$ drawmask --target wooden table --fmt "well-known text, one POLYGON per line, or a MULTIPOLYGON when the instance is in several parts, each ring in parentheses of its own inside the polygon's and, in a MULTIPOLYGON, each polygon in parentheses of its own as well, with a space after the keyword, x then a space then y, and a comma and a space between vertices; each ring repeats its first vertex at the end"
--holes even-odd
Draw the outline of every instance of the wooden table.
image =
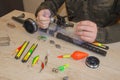
POLYGON ((0 18, 0 31, 3 36, 8 36, 10 39, 10 45, 6 46, 0 46, 0 80, 63 80, 63 77, 68 76, 69 78, 69 80, 119 80, 120 78, 120 42, 111 44, 107 44, 110 48, 108 51, 107 56, 104 57, 95 53, 82 48, 69 43, 62 40, 60 40, 50 36, 47 36, 47 40, 46 41, 42 40, 38 40, 37 38, 40 34, 39 31, 33 34, 28 34, 22 26, 22 24, 16 22, 11 19, 12 16, 17 16, 21 14, 21 13, 25 13, 25 18, 31 18, 35 19, 34 14, 29 13, 25 12, 17 11, 19 10, 15 10, 0 18), (70 54, 76 50, 79 50, 85 52, 89 54, 89 56, 96 56, 100 61, 100 66, 96 69, 92 69, 86 66, 85 62, 85 58, 81 60, 76 61, 70 58, 60 59, 57 58, 58 55, 69 54, 70 54), (23 44, 24 41, 30 41, 29 45, 28 46, 24 52, 21 58, 17 60, 13 57, 15 57, 15 54, 12 53, 15 53, 16 48, 23 44), (38 46, 30 58, 27 63, 22 63, 21 61, 23 57, 33 43, 38 43, 38 46), (52 72, 52 68, 57 68, 58 66, 65 65, 63 64, 68 64, 70 65, 69 68, 65 69, 65 71, 56 73, 52 72), (44 69, 40 72, 39 72, 41 68, 41 61, 44 61, 44 57, 49 53, 48 60, 48 62, 44 69), (32 59, 37 55, 41 56, 40 57, 40 59, 38 62, 35 66, 31 67, 32 59), (7 23, 14 23, 14 24, 16 27, 15 28, 11 28, 7 26, 7 23), (61 45, 61 49, 56 48, 55 45, 56 44, 60 44, 61 45), (49 42, 50 40, 54 40, 55 42, 55 44, 51 44, 49 42))

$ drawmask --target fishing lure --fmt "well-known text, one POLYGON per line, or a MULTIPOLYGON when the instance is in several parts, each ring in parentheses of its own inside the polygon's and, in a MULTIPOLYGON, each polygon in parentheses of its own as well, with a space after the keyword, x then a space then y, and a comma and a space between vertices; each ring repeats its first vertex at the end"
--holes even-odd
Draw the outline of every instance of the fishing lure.
POLYGON ((21 51, 19 50, 23 47, 21 46, 19 46, 16 50, 15 52, 17 53, 19 51, 21 51))
POLYGON ((38 44, 33 44, 25 56, 23 57, 22 62, 27 62, 30 57, 36 48, 37 48, 38 44))
POLYGON ((70 66, 68 65, 70 64, 65 64, 56 68, 54 68, 53 67, 52 72, 58 73, 59 71, 63 71, 70 66))
POLYGON ((34 57, 32 61, 32 66, 34 66, 39 60, 39 55, 38 55, 34 57))
POLYGON ((41 63, 41 67, 40 72, 42 71, 47 64, 48 62, 48 54, 47 54, 44 59, 44 62, 40 61, 43 63, 41 63))
POLYGON ((42 61, 41 66, 40 73, 44 68, 45 66, 43 62, 42 61))
POLYGON ((88 54, 84 52, 79 51, 75 51, 71 54, 61 55, 57 57, 60 58, 70 58, 70 57, 74 59, 75 60, 79 60, 88 56, 88 54))
POLYGON ((25 41, 22 46, 23 47, 19 47, 17 53, 15 57, 17 59, 19 59, 28 45, 30 43, 27 41, 25 41))
POLYGON ((93 44, 95 46, 108 50, 109 48, 109 47, 101 43, 97 42, 92 42, 94 43, 90 43, 93 44))

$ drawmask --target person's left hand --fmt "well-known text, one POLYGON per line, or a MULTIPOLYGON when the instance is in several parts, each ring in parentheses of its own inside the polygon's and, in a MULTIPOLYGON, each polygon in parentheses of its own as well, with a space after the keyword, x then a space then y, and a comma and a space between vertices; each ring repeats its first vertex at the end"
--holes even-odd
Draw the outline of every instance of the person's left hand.
POLYGON ((96 23, 93 22, 88 20, 84 20, 86 21, 82 21, 78 22, 78 23, 75 28, 75 33, 79 36, 81 40, 86 41, 91 43, 95 41, 97 34, 97 27, 96 23))

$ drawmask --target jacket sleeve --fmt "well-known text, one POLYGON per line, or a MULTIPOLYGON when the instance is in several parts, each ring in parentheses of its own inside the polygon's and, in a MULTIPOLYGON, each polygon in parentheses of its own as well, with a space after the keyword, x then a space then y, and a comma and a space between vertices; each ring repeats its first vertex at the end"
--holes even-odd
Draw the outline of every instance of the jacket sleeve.
POLYGON ((55 15, 58 10, 64 2, 64 0, 45 0, 45 1, 41 3, 39 7, 38 7, 36 11, 35 16, 37 16, 38 12, 42 9, 49 9, 50 10, 52 15, 55 15))
POLYGON ((115 13, 119 15, 120 17, 120 0, 116 0, 116 4, 117 3, 115 7, 115 13))
POLYGON ((98 28, 98 31, 96 41, 103 43, 107 43, 105 44, 110 43, 112 43, 120 41, 120 23, 110 26, 108 26, 104 28, 98 28))
POLYGON ((102 43, 112 43, 120 41, 120 0, 116 0, 117 2, 117 3, 114 10, 115 14, 119 17, 117 17, 119 20, 119 22, 111 26, 109 26, 102 28, 98 28, 98 31, 96 41, 98 41, 102 43))

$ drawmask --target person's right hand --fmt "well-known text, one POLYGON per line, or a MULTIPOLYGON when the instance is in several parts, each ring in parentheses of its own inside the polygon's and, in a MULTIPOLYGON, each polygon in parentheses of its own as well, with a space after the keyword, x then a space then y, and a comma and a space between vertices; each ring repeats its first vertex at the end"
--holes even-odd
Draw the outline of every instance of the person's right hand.
POLYGON ((40 10, 37 15, 37 18, 36 18, 38 26, 43 29, 44 29, 48 28, 50 21, 50 17, 51 13, 50 13, 49 9, 42 9, 44 10, 40 10))

